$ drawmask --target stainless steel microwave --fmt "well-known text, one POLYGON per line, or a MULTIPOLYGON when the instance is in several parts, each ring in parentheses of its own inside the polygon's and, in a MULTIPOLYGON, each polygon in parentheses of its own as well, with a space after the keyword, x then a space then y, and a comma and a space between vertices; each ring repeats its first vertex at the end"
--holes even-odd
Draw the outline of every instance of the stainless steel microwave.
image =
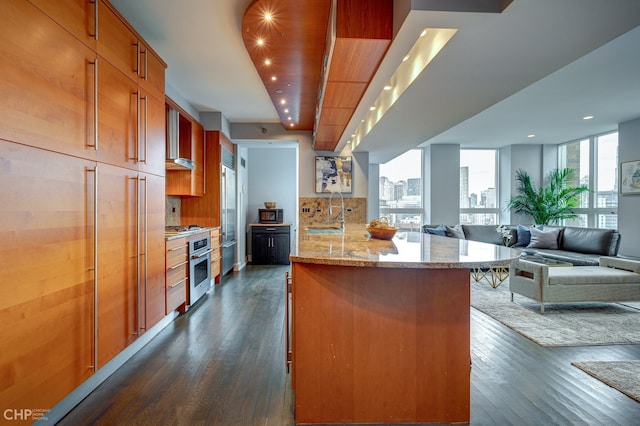
POLYGON ((283 223, 283 209, 259 209, 259 223, 276 224, 283 223))

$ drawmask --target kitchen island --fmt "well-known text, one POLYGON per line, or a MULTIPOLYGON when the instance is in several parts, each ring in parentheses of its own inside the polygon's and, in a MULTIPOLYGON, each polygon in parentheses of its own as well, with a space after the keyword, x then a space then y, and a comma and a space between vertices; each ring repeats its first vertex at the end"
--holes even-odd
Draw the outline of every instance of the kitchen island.
POLYGON ((302 228, 297 238, 290 258, 292 262, 291 333, 292 384, 295 394, 295 419, 297 424, 332 423, 438 423, 469 422, 470 382, 470 268, 508 265, 520 252, 505 247, 420 233, 399 233, 390 241, 370 239, 364 225, 348 224, 343 234, 310 233, 302 228))

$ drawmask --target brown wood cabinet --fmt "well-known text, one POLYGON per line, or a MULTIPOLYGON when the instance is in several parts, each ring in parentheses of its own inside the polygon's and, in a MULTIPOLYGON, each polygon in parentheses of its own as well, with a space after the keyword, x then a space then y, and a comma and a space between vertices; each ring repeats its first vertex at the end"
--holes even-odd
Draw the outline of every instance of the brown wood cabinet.
POLYGON ((182 199, 181 208, 181 219, 184 224, 196 224, 207 227, 218 227, 221 225, 220 218, 220 195, 221 162, 222 144, 230 146, 233 151, 233 144, 219 131, 206 131, 204 136, 205 138, 205 150, 204 148, 206 169, 205 178, 205 186, 206 190, 202 197, 186 197, 182 199))
POLYGON ((54 1, 48 0, 28 0, 33 4, 83 43, 95 50, 96 46, 96 30, 98 1, 80 0, 58 0, 54 1))
POLYGON ((215 283, 219 283, 221 278, 221 261, 222 257, 221 250, 221 244, 222 244, 220 228, 215 228, 210 231, 211 246, 213 250, 211 254, 211 275, 215 283))
POLYGON ((180 132, 180 139, 179 144, 180 156, 186 158, 193 160, 195 167, 191 170, 179 170, 171 169, 167 170, 167 195, 190 196, 203 196, 205 192, 205 168, 208 167, 205 155, 204 128, 196 121, 186 116, 181 113, 179 126, 180 132))
POLYGON ((0 6, 2 21, 0 28, 0 60, 2 67, 0 114, 0 139, 17 142, 84 158, 95 159, 94 136, 95 63, 96 54, 26 1, 1 1, 0 6), (31 26, 39 31, 27 31, 31 26))
POLYGON ((186 301, 188 285, 188 246, 186 237, 179 237, 166 242, 166 313, 173 311, 185 305, 186 301))
POLYGON ((0 197, 3 201, 0 214, 0 326, 3 348, 0 352, 1 376, 0 399, 5 407, 49 407, 70 392, 93 373, 94 325, 94 216, 93 203, 95 195, 94 176, 95 163, 77 158, 0 140, 0 197))
POLYGON ((0 211, 0 333, 8 346, 0 354, 0 399, 10 407, 51 408, 140 335, 164 318, 166 305, 164 239, 165 205, 164 150, 165 143, 164 100, 164 64, 105 0, 97 0, 98 14, 93 2, 81 0, 12 0, 0 2, 0 60, 3 64, 0 112, 0 190, 3 201, 0 211), (99 32, 95 41, 96 15, 99 32))

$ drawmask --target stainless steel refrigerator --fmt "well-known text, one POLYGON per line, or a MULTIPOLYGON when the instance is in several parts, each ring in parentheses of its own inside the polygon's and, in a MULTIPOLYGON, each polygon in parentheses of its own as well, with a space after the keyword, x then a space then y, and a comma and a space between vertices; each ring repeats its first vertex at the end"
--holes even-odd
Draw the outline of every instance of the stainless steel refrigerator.
POLYGON ((235 157, 232 153, 223 147, 222 157, 221 196, 221 225, 222 247, 222 273, 223 275, 232 270, 236 262, 236 250, 237 246, 236 231, 236 213, 237 209, 236 196, 236 174, 234 169, 235 157))

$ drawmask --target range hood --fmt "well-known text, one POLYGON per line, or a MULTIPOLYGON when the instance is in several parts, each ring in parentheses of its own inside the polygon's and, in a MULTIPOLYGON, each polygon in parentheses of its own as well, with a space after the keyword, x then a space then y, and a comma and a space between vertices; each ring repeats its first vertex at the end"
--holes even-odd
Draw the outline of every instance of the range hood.
POLYGON ((191 170, 195 167, 192 159, 180 157, 179 146, 179 111, 169 108, 167 111, 166 127, 167 145, 167 149, 166 170, 191 170))

